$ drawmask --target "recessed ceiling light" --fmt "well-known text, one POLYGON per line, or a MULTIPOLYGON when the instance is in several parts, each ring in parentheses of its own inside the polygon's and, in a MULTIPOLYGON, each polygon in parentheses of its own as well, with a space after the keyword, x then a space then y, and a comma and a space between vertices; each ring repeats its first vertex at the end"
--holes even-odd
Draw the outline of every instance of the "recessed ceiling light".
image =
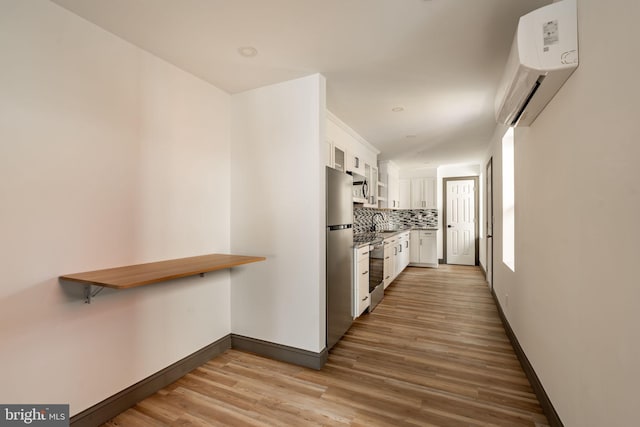
POLYGON ((404 107, 400 106, 396 106, 391 109, 392 112, 400 112, 404 111, 404 107))
POLYGON ((250 46, 247 46, 238 48, 239 55, 249 58, 252 57, 255 57, 258 53, 257 49, 254 47, 250 46))

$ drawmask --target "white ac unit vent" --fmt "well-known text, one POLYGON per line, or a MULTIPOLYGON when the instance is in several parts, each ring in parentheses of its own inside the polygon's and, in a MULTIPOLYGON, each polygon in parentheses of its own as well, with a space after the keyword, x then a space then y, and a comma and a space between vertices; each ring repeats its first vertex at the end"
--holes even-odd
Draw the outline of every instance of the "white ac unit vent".
POLYGON ((520 18, 506 66, 497 94, 495 107, 497 123, 512 126, 529 126, 544 108, 578 66, 577 9, 576 0, 562 0, 536 10, 520 18))

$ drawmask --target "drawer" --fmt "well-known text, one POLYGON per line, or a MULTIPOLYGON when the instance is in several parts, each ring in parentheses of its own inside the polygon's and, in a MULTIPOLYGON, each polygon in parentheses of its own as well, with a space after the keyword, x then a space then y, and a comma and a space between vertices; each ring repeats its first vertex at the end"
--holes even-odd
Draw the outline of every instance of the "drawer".
POLYGON ((437 232, 435 231, 421 231, 420 234, 422 238, 431 238, 429 237, 435 238, 437 234, 437 232))
POLYGON ((366 282, 368 286, 369 263, 368 258, 366 259, 358 262, 358 271, 359 279, 362 279, 365 275, 366 277, 366 282))
POLYGON ((367 246, 357 249, 357 261, 359 262, 366 259, 367 260, 368 260, 369 254, 369 246, 367 246))

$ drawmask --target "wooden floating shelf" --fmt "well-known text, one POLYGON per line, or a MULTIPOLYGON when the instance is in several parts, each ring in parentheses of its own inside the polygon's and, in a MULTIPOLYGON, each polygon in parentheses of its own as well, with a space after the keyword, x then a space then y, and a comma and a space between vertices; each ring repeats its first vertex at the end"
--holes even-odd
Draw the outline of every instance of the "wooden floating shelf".
POLYGON ((199 256, 170 260, 84 272, 65 275, 58 277, 62 280, 81 283, 86 286, 85 291, 86 302, 90 304, 91 296, 90 286, 94 285, 116 289, 127 289, 194 275, 202 274, 218 270, 227 269, 241 265, 266 260, 265 257, 248 256, 225 254, 210 254, 199 256))

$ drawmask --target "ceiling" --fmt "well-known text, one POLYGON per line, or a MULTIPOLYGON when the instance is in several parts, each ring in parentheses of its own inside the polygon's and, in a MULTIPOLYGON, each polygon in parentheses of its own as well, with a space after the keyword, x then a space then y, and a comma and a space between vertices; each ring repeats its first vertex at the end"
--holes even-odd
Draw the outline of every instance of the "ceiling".
POLYGON ((319 72, 327 77, 327 103, 330 110, 381 151, 379 159, 394 159, 402 169, 435 167, 447 164, 480 163, 495 128, 494 99, 519 16, 551 2, 547 0, 78 0, 52 0, 58 4, 128 41, 230 93, 234 93, 319 72), (257 54, 251 58, 239 54, 240 47, 255 47, 257 54), (403 111, 393 112, 394 107, 401 107, 403 111))

